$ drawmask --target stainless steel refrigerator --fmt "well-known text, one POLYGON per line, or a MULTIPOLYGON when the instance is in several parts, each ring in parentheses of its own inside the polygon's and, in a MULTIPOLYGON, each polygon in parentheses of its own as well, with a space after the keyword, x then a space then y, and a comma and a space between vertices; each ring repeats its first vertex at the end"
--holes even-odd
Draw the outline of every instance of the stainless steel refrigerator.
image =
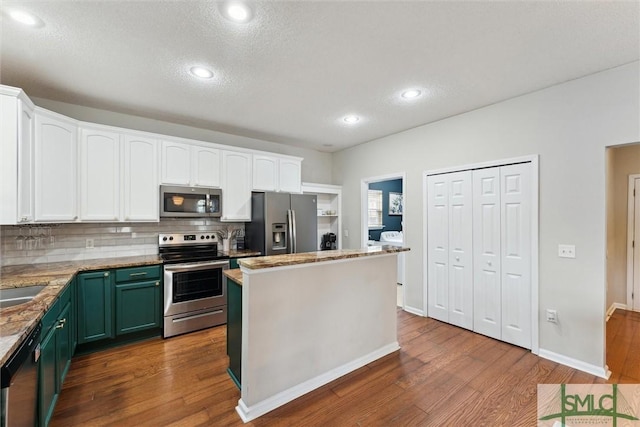
POLYGON ((273 255, 319 251, 317 239, 317 205, 316 196, 312 195, 266 192, 252 192, 252 221, 245 224, 245 244, 248 249, 259 251, 264 255, 273 255))

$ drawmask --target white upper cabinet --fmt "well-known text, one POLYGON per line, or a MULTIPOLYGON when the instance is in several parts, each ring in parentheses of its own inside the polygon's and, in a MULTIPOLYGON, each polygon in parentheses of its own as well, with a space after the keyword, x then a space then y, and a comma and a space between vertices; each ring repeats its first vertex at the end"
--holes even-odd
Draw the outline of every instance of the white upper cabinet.
POLYGON ((301 174, 301 167, 302 159, 295 159, 281 158, 279 161, 279 190, 284 192, 297 193, 302 193, 301 174))
POLYGON ((31 222, 34 218, 34 184, 33 180, 34 168, 34 106, 22 91, 16 88, 0 87, 0 201, 0 224, 11 224, 31 222))
POLYGON ((277 191, 295 193, 302 193, 301 172, 301 165, 302 159, 274 156, 259 154, 254 154, 253 159, 253 189, 259 191, 277 191))
POLYGON ((33 106, 28 101, 19 100, 18 105, 19 109, 18 124, 19 131, 18 136, 18 162, 19 166, 18 183, 18 222, 28 222, 33 221, 34 217, 34 155, 35 139, 34 135, 35 125, 35 115, 33 106))
POLYGON ((191 182, 193 186, 216 187, 220 187, 220 149, 198 146, 191 146, 191 182))
POLYGON ((159 179, 158 175, 159 163, 159 144, 157 140, 130 135, 124 135, 123 140, 123 187, 124 221, 159 221, 159 179))
POLYGON ((77 122, 64 116, 36 107, 35 122, 35 221, 74 221, 78 218, 77 209, 77 122))
POLYGON ((173 185, 177 185, 211 187, 220 187, 220 150, 216 148, 212 148, 193 144, 164 141, 162 143, 162 184, 173 185))
POLYGON ((252 167, 252 155, 248 153, 222 150, 222 155, 222 221, 251 221, 251 216, 252 167))
POLYGON ((270 191, 277 191, 279 187, 278 182, 278 158, 270 156, 254 154, 253 159, 253 190, 270 191))
POLYGON ((83 125, 80 129, 80 148, 79 152, 80 170, 80 220, 85 221, 116 221, 120 219, 120 133, 91 126, 87 127, 83 125))
POLYGON ((190 185, 190 164, 191 158, 190 149, 190 145, 186 144, 163 141, 162 144, 162 184, 185 185, 190 185))

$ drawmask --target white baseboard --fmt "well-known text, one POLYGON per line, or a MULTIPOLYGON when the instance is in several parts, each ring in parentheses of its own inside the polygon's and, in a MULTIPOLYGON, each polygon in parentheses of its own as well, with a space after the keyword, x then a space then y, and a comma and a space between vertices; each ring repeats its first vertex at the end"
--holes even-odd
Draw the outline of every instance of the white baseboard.
POLYGON ((425 314, 424 310, 419 309, 405 305, 403 309, 403 310, 408 312, 409 313, 424 317, 426 317, 426 312, 425 314))
POLYGON ((626 310, 627 308, 626 304, 618 303, 613 303, 609 308, 607 311, 606 316, 606 317, 607 322, 616 309, 621 309, 626 310))
POLYGON ((594 365, 553 352, 544 349, 540 349, 538 355, 538 356, 555 362, 596 376, 601 378, 608 379, 611 374, 607 367, 601 367, 594 365))
POLYGON ((397 341, 378 349, 368 354, 306 381, 279 393, 253 405, 247 406, 241 398, 236 409, 243 422, 247 423, 299 397, 324 385, 346 374, 362 367, 382 357, 401 349, 397 341))

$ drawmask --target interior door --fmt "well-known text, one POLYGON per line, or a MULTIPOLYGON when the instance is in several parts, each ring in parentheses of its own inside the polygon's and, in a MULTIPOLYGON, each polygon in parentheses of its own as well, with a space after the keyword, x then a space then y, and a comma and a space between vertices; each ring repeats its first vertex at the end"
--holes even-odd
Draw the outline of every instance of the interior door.
POLYGON ((501 191, 501 205, 502 289, 501 312, 502 320, 502 340, 526 348, 531 348, 531 171, 531 163, 526 163, 500 167, 501 191))
POLYGON ((635 191, 634 204, 634 244, 633 267, 634 282, 633 295, 634 293, 633 302, 633 310, 640 311, 640 247, 637 245, 640 245, 640 178, 636 178, 634 187, 635 191))
POLYGON ((473 170, 473 246, 474 268, 474 296, 473 309, 474 323, 473 327, 474 331, 501 340, 501 262, 500 227, 501 223, 500 182, 500 167, 473 170))
POLYGON ((472 171, 463 171, 449 174, 449 292, 449 323, 468 329, 473 329, 473 271, 472 236, 472 171))
POLYGON ((427 212, 428 278, 428 316, 445 322, 449 322, 449 291, 448 287, 449 263, 449 238, 448 234, 449 214, 448 195, 449 179, 447 175, 427 176, 427 212))

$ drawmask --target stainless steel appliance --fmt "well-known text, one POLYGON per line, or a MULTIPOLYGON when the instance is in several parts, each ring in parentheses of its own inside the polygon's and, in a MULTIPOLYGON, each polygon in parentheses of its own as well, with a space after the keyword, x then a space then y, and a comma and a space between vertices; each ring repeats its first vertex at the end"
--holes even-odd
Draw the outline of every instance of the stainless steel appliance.
POLYGON ((222 204, 221 190, 216 188, 195 187, 173 186, 160 186, 160 217, 220 217, 222 210, 221 202, 222 204))
POLYGON ((218 251, 217 244, 214 240, 214 234, 205 232, 191 232, 187 233, 159 234, 159 251, 164 263, 164 323, 163 334, 165 338, 226 323, 226 283, 222 271, 229 268, 229 256, 218 251))
POLYGON ((0 422, 0 426, 37 426, 37 371, 40 347, 39 347, 41 328, 41 324, 39 323, 27 338, 1 368, 1 388, 2 410, 0 422))
POLYGON ((259 251, 265 255, 272 255, 292 253, 312 252, 318 250, 317 233, 317 209, 316 196, 312 195, 266 192, 252 192, 252 221, 245 225, 246 238, 245 245, 248 249, 259 251))

